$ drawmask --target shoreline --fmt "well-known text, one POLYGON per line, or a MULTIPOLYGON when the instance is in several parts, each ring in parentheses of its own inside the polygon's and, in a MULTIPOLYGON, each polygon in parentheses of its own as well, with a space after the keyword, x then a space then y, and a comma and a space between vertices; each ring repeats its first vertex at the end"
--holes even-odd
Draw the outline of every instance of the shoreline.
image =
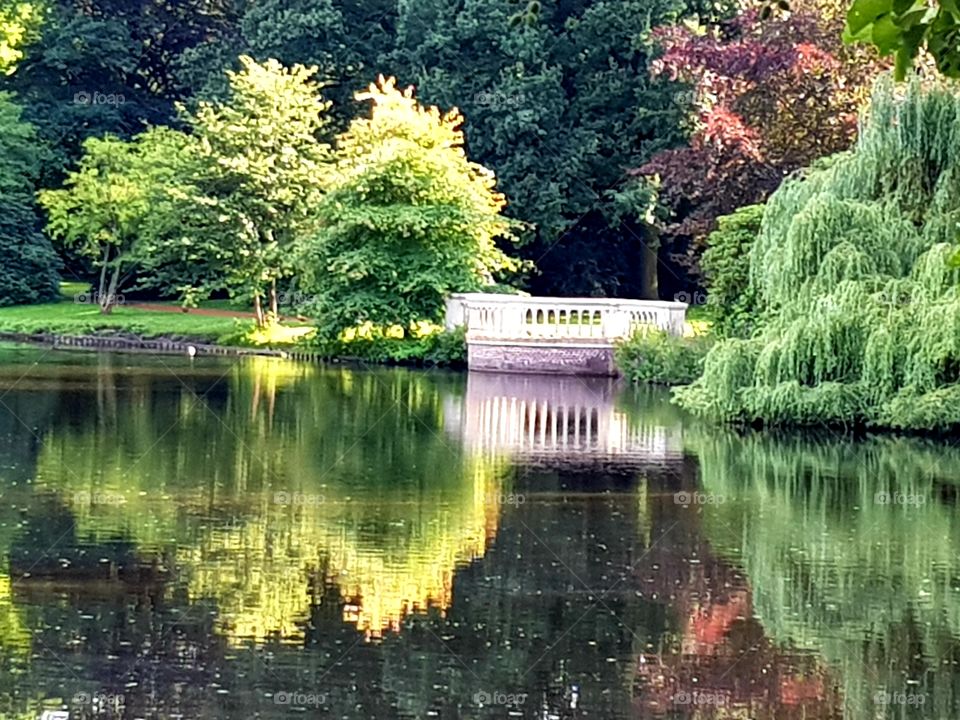
MULTIPOLYGON (((352 356, 332 356, 301 348, 285 350, 234 345, 223 345, 212 342, 207 338, 178 335, 163 335, 151 337, 144 337, 131 334, 100 334, 74 335, 46 332, 19 332, 0 329, 0 342, 10 342, 50 348, 56 350, 163 355, 183 355, 201 357, 271 357, 302 362, 423 368, 437 367, 438 365, 415 360, 402 361, 396 360, 378 361, 352 356)), ((465 370, 455 364, 439 365, 449 370, 465 370)))

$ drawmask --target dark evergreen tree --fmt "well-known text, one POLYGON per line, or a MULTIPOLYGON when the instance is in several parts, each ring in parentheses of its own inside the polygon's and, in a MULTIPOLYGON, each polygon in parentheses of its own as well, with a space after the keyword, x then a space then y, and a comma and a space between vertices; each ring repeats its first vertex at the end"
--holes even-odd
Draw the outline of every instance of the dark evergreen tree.
POLYGON ((34 181, 40 164, 41 150, 33 127, 21 119, 22 110, 8 94, 0 94, 0 305, 20 304, 55 299, 58 294, 57 258, 48 240, 39 232, 34 199, 34 181))

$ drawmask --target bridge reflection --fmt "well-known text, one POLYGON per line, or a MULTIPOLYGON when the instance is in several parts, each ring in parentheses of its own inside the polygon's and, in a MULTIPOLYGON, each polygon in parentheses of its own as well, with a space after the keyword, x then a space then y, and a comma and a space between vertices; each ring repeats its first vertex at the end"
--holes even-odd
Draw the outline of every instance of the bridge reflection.
POLYGON ((459 438, 467 449, 481 456, 514 457, 525 465, 540 466, 601 465, 616 464, 625 469, 672 463, 683 457, 683 431, 679 420, 665 424, 639 422, 617 406, 616 399, 620 383, 611 378, 478 373, 470 373, 464 398, 447 396, 444 409, 445 427, 448 433, 459 438))

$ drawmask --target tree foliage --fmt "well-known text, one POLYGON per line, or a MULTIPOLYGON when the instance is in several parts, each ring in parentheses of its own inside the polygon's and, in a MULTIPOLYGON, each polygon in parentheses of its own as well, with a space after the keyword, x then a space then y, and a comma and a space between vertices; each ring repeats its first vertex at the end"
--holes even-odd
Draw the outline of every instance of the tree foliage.
POLYGON ((793 3, 790 15, 762 20, 759 10, 751 9, 718 26, 700 28, 678 25, 661 28, 655 33, 664 53, 652 66, 656 75, 685 83, 697 109, 689 144, 660 152, 636 172, 654 181, 667 216, 663 225, 663 258, 680 278, 699 280, 698 263, 706 238, 720 216, 729 214, 739 207, 763 201, 790 173, 809 164, 815 159, 847 148, 855 137, 857 111, 879 66, 869 52, 855 51, 840 42, 841 19, 836 11, 820 0, 793 3))
POLYGON ((720 341, 707 357, 703 377, 677 393, 678 402, 689 409, 725 420, 771 424, 842 424, 920 430, 944 430, 960 424, 960 271, 948 267, 960 214, 960 142, 960 97, 944 87, 924 91, 914 84, 903 94, 884 87, 877 91, 855 150, 822 162, 782 186, 768 201, 759 235, 751 250, 749 292, 755 293, 760 313, 757 332, 751 338, 720 341))
POLYGON ((33 39, 42 19, 43 7, 40 2, 26 2, 19 0, 3 0, 0 4, 0 73, 7 74, 14 72, 17 64, 23 56, 23 47, 33 39))
POLYGON ((313 78, 316 69, 298 65, 287 69, 275 60, 261 64, 244 55, 239 72, 228 72, 230 91, 225 100, 203 101, 195 110, 183 109, 183 121, 190 133, 181 139, 190 151, 178 153, 184 164, 163 192, 166 215, 149 229, 151 265, 159 275, 154 282, 174 292, 206 295, 220 289, 252 298, 261 325, 266 319, 261 300, 270 297, 269 311, 278 314, 277 283, 294 274, 293 253, 294 245, 311 231, 316 221, 316 210, 328 181, 329 146, 322 141, 329 104, 320 96, 320 86, 313 78))
POLYGON ((873 46, 884 56, 893 55, 895 59, 895 77, 899 80, 905 79, 908 70, 924 51, 933 59, 940 73, 951 78, 960 77, 960 8, 954 0, 932 3, 925 0, 854 0, 848 10, 844 39, 849 42, 862 42, 873 46))
POLYGON ((441 319, 445 297, 449 292, 474 290, 493 282, 495 274, 516 266, 496 245, 496 239, 511 234, 511 224, 499 214, 506 200, 496 191, 494 173, 468 160, 463 146, 462 117, 456 110, 442 115, 436 107, 422 108, 409 88, 401 92, 393 79, 382 79, 356 98, 371 103, 370 117, 355 120, 338 139, 335 178, 319 210, 323 225, 316 237, 307 243, 303 253, 304 289, 316 297, 311 309, 327 337, 336 337, 342 330, 369 322, 379 326, 399 326, 410 330, 416 321, 441 319))
MULTIPOLYGON (((0 79, 0 88, 16 92, 25 108, 25 118, 34 124, 49 151, 40 180, 46 187, 58 184, 81 154, 85 138, 112 135, 127 140, 150 126, 172 124, 175 120, 175 102, 185 95, 177 74, 185 56, 196 45, 213 36, 225 41, 237 19, 232 0, 44 0, 27 37, 15 73, 0 79)), ((235 49, 230 62, 237 62, 235 49)))
POLYGON ((394 51, 384 61, 403 81, 415 83, 424 102, 462 109, 467 121, 464 128, 473 158, 496 171, 503 191, 511 200, 509 214, 530 223, 532 230, 520 251, 541 270, 530 281, 531 290, 544 294, 646 296, 655 295, 655 255, 649 251, 657 242, 644 220, 647 196, 624 213, 625 188, 628 169, 639 164, 655 150, 680 141, 682 110, 674 102, 672 87, 652 82, 648 68, 654 52, 647 38, 652 27, 676 21, 687 8, 676 0, 583 0, 543 4, 533 21, 510 27, 511 18, 524 8, 507 0, 467 0, 459 4, 441 0, 401 4, 394 51))
POLYGON ((730 214, 717 219, 717 227, 707 238, 707 248, 701 261, 708 287, 707 308, 714 332, 721 336, 747 333, 756 313, 755 298, 749 287, 749 274, 750 252, 758 234, 763 216, 763 205, 747 205, 730 214))
POLYGON ((38 199, 49 215, 47 231, 82 256, 91 259, 99 277, 95 298, 103 313, 109 313, 117 303, 120 286, 134 268, 134 257, 140 230, 146 216, 151 210, 137 145, 112 137, 88 138, 84 143, 84 154, 77 169, 69 174, 62 189, 41 191, 38 199))
POLYGON ((42 150, 33 127, 22 120, 22 110, 8 94, 0 94, 0 305, 17 304, 50 300, 58 296, 57 258, 48 240, 37 231, 39 225, 34 202, 35 181, 42 158, 42 150))

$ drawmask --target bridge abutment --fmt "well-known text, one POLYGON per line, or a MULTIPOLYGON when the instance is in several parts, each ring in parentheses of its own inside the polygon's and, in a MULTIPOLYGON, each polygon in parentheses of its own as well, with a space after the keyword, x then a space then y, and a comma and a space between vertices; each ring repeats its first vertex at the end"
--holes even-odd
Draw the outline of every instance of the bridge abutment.
POLYGON ((488 341, 476 340, 468 343, 468 368, 473 371, 542 374, 600 376, 615 376, 619 373, 615 365, 613 346, 609 344, 543 343, 488 341))

